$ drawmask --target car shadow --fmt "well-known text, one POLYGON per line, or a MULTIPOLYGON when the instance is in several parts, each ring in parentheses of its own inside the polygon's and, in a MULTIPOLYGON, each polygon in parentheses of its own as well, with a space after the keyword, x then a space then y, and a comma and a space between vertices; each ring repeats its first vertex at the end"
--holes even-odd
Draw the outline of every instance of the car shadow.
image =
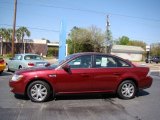
POLYGON ((9 72, 5 72, 4 70, 4 72, 0 74, 0 76, 4 76, 13 75, 13 73, 9 72))
POLYGON ((72 94, 68 95, 56 95, 54 99, 55 101, 60 100, 82 100, 97 99, 110 99, 118 97, 114 94, 104 93, 106 94, 76 94, 72 95, 74 94, 70 95, 72 94))
POLYGON ((16 96, 14 97, 20 100, 30 100, 27 96, 18 94, 13 95, 16 96))
MULTIPOLYGON (((69 100, 85 100, 96 99, 94 100, 99 99, 110 100, 108 101, 113 100, 115 99, 113 98, 117 98, 119 97, 115 94, 107 93, 93 94, 93 93, 91 94, 69 94, 63 95, 65 94, 61 95, 57 95, 54 97, 51 96, 47 102, 49 101, 53 101, 56 100, 54 101, 69 100)), ((139 91, 136 95, 136 97, 140 97, 149 95, 151 93, 147 93, 149 92, 143 90, 139 90, 139 91)), ((20 100, 30 100, 27 96, 16 94, 15 93, 15 98, 19 99, 20 100)))
POLYGON ((149 95, 150 93, 144 90, 139 90, 139 91, 136 95, 136 97, 140 97, 149 95))

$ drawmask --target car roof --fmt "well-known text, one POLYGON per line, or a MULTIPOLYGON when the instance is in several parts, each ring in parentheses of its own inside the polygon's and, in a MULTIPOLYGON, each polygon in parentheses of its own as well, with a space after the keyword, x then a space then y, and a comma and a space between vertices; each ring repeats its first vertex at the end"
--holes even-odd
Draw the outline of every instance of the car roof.
POLYGON ((128 60, 115 55, 105 53, 93 52, 82 52, 78 53, 71 54, 68 56, 73 56, 70 58, 72 58, 83 55, 103 55, 112 56, 116 58, 118 58, 124 60, 125 60, 125 61, 130 63, 130 61, 128 60))
POLYGON ((30 55, 37 55, 39 54, 27 53, 23 53, 21 54, 14 54, 17 55, 23 55, 21 56, 30 55))
MULTIPOLYGON (((82 52, 78 53, 71 54, 69 55, 74 56, 77 57, 75 56, 86 55, 103 55, 114 56, 119 58, 120 57, 110 54, 103 53, 95 52, 82 52)), ((123 59, 122 57, 121 59, 123 59)))

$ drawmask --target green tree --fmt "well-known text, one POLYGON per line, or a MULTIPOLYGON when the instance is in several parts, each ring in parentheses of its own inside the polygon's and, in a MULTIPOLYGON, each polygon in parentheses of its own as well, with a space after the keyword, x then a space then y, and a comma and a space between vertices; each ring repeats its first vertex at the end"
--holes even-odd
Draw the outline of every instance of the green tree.
POLYGON ((160 44, 156 43, 154 44, 152 44, 151 46, 151 50, 150 53, 151 51, 151 56, 160 56, 160 44))
POLYGON ((16 35, 18 42, 23 42, 24 46, 23 51, 24 49, 24 54, 25 52, 25 43, 24 38, 25 36, 30 37, 30 33, 31 34, 29 30, 25 27, 21 27, 17 29, 16 34, 16 35))
POLYGON ((142 41, 136 40, 130 40, 127 45, 134 46, 138 46, 143 48, 144 50, 146 47, 146 43, 142 41))
POLYGON ((93 51, 92 47, 92 43, 90 42, 92 42, 90 37, 90 33, 87 29, 75 27, 73 27, 70 34, 69 35, 69 40, 66 42, 69 43, 69 50, 70 48, 69 53, 72 54, 70 53, 82 52, 93 51))
POLYGON ((22 41, 20 42, 24 42, 24 38, 25 36, 30 37, 30 33, 31 34, 29 30, 25 27, 22 27, 18 28, 16 32, 16 35, 18 42, 22 41))
POLYGON ((1 42, 1 55, 3 55, 3 42, 5 39, 6 43, 7 41, 11 41, 12 37, 12 29, 0 28, 0 32, 1 42))
POLYGON ((83 28, 79 28, 75 26, 75 27, 72 28, 70 34, 69 32, 69 37, 67 41, 69 50, 69 54, 75 53, 78 52, 98 52, 102 51, 102 47, 104 42, 104 35, 101 31, 101 30, 94 26, 91 27, 87 29, 83 28))
POLYGON ((129 41, 129 38, 126 36, 121 36, 123 37, 119 38, 119 44, 122 45, 128 45, 129 41))
POLYGON ((13 29, 9 28, 6 30, 6 42, 11 42, 12 41, 12 37, 13 29))
POLYGON ((91 37, 92 43, 94 50, 92 51, 97 52, 102 52, 104 48, 103 46, 105 38, 104 32, 103 34, 101 30, 102 29, 100 29, 95 26, 91 26, 89 29, 89 30, 91 37))
POLYGON ((1 45, 1 55, 3 55, 3 40, 5 39, 6 35, 6 29, 4 28, 0 28, 0 33, 1 45))

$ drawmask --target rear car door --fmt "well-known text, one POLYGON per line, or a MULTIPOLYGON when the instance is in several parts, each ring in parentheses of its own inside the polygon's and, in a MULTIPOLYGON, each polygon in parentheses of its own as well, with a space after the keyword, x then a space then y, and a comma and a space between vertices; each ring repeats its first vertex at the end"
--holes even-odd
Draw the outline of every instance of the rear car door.
POLYGON ((76 93, 87 92, 91 90, 91 81, 93 78, 93 72, 94 72, 92 68, 92 55, 84 55, 77 57, 72 60, 66 64, 70 65, 71 71, 69 72, 64 71, 63 69, 57 70, 56 75, 57 80, 56 84, 57 88, 57 92, 61 92, 64 93, 64 92, 69 93, 76 93))
POLYGON ((9 69, 14 71, 18 69, 20 64, 21 64, 22 59, 22 55, 15 55, 15 57, 14 57, 10 60, 9 60, 7 64, 8 64, 9 69))
POLYGON ((94 60, 94 79, 92 79, 92 87, 93 91, 98 91, 103 92, 103 91, 105 92, 114 91, 116 87, 118 84, 118 80, 120 79, 121 75, 123 75, 127 70, 129 66, 130 68, 130 65, 124 62, 123 61, 112 56, 106 55, 95 55, 94 60))

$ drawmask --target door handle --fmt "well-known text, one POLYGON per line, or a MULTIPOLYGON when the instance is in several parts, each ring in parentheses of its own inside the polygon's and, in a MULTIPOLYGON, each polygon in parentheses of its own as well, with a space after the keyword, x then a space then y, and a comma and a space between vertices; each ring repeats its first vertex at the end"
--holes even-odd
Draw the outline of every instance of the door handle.
POLYGON ((89 77, 89 75, 85 73, 82 73, 81 76, 84 77, 89 77))
POLYGON ((122 74, 118 72, 112 74, 117 75, 118 75, 118 76, 122 74))

